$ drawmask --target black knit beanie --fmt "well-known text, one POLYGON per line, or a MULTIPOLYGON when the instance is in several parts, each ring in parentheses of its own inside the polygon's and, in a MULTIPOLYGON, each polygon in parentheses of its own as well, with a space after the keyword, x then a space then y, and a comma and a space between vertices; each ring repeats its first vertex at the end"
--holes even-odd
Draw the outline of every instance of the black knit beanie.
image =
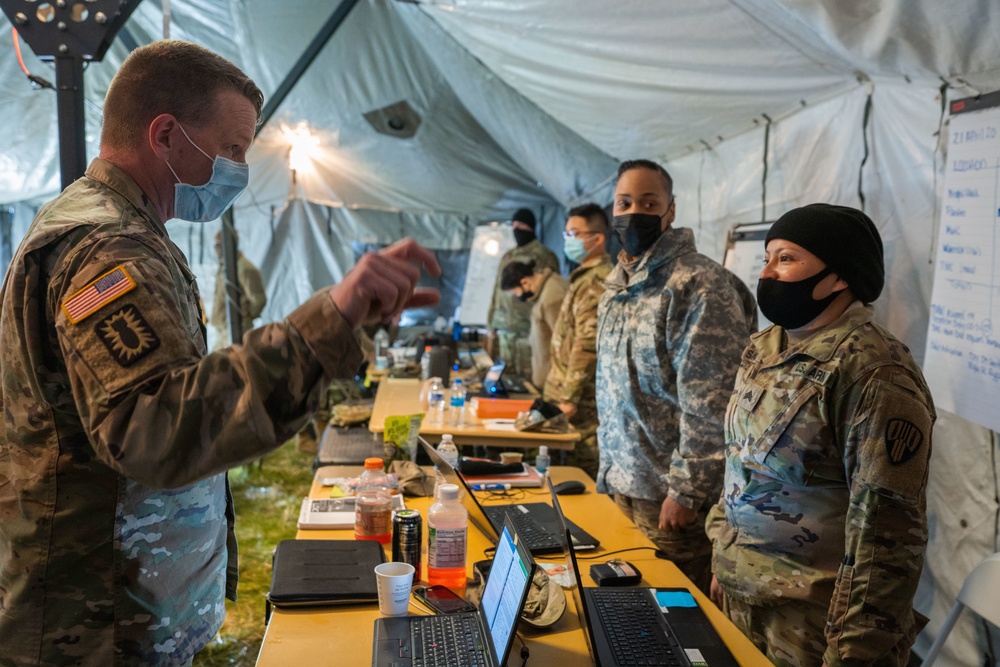
POLYGON ((536 227, 536 220, 532 210, 525 208, 521 208, 515 212, 512 218, 512 222, 521 222, 529 226, 533 231, 536 227))
POLYGON ((815 255, 847 283, 853 295, 865 304, 875 301, 883 290, 885 274, 882 239, 872 220, 862 211, 849 207, 820 203, 816 203, 788 211, 772 225, 765 239, 765 244, 776 238, 793 242, 815 255))

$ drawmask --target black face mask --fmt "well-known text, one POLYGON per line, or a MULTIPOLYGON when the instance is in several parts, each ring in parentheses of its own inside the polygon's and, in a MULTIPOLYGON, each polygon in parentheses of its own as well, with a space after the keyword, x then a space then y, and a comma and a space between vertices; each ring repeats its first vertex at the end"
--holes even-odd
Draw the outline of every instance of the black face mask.
POLYGON ((530 291, 522 291, 522 293, 517 297, 521 302, 525 302, 534 297, 534 292, 530 291))
POLYGON ((627 254, 633 257, 637 257, 641 255, 653 245, 661 235, 663 231, 661 227, 662 217, 652 214, 636 213, 617 216, 613 218, 613 231, 627 254))
POLYGON ((536 236, 533 231, 516 228, 512 230, 517 246, 521 247, 535 240, 536 236))
POLYGON ((829 266, 811 277, 796 281, 781 281, 771 278, 760 278, 757 287, 757 300, 761 311, 768 320, 786 329, 797 329, 809 323, 821 314, 843 290, 837 291, 820 300, 815 300, 812 296, 814 287, 833 271, 829 266))

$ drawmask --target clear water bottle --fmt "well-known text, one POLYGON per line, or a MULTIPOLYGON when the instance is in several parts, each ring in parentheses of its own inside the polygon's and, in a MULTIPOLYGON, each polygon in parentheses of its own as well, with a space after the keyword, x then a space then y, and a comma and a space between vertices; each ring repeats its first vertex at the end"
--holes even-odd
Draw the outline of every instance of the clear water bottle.
POLYGON ((375 369, 381 371, 388 370, 390 365, 389 348, 390 342, 389 335, 384 327, 380 327, 374 336, 375 358, 375 369))
POLYGON ((355 538, 363 540, 376 540, 383 544, 390 543, 392 527, 392 505, 391 490, 388 478, 384 471, 384 459, 373 457, 365 459, 365 470, 360 478, 355 499, 355 538))
POLYGON ((442 426, 444 422, 444 414, 446 410, 445 389, 440 378, 434 376, 428 390, 428 410, 431 424, 442 426))
POLYGON ((452 383, 450 394, 451 420, 452 426, 463 426, 465 418, 466 389, 461 379, 457 378, 452 383))
POLYGON ((431 369, 431 356, 432 346, 428 345, 425 348, 420 360, 421 366, 421 377, 424 382, 431 377, 430 367, 431 369))
POLYGON ((538 473, 544 476, 547 472, 549 468, 551 460, 548 451, 548 447, 542 444, 539 448, 535 463, 535 467, 538 473))
POLYGON ((436 491, 437 500, 430 508, 428 514, 428 582, 432 585, 443 585, 453 590, 464 589, 467 583, 466 568, 468 521, 467 512, 460 501, 460 492, 458 486, 453 484, 443 484, 436 491))
MULTIPOLYGON (((458 464, 459 452, 453 440, 453 436, 447 433, 442 435, 441 440, 435 449, 438 453, 453 469, 457 470, 458 464)), ((446 483, 446 479, 440 470, 435 465, 435 482, 434 493, 435 497, 440 486, 446 483)))

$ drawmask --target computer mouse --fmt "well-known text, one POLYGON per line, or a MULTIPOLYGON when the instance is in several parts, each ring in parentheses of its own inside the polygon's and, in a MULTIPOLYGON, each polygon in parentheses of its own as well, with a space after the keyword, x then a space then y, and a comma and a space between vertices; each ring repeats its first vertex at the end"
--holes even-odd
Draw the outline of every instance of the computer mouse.
POLYGON ((583 493, 586 489, 585 483, 574 480, 570 480, 553 485, 553 489, 557 495, 573 495, 583 493))

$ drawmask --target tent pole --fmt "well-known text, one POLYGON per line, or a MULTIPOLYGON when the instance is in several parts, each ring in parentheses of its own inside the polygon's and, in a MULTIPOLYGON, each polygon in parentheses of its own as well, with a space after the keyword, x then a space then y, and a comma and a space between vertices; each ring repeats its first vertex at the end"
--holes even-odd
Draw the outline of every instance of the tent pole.
POLYGON ((243 335, 241 301, 243 297, 241 287, 238 281, 237 247, 232 206, 223 213, 222 220, 222 258, 225 281, 226 312, 231 344, 241 343, 243 335))
POLYGON ((257 127, 257 133, 264 127, 299 80, 345 19, 358 0, 342 0, 339 5, 307 47, 263 108, 260 122, 257 127))

